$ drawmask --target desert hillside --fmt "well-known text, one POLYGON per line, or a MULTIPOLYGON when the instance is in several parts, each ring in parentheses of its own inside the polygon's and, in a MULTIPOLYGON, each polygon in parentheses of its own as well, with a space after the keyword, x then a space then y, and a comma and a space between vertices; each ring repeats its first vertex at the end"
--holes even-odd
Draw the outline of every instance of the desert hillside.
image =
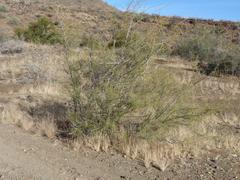
MULTIPOLYGON (((20 26, 24 26, 40 17, 48 17, 55 21, 66 20, 68 24, 73 28, 77 28, 79 32, 86 31, 89 33, 94 33, 100 35, 107 35, 108 31, 112 30, 112 25, 117 21, 120 23, 123 19, 123 12, 121 12, 99 0, 68 0, 70 1, 59 0, 47 1, 43 0, 37 1, 20 0, 16 1, 4 0, 0 2, 2 10, 0 19, 1 25, 1 33, 8 35, 14 35, 14 28, 20 26)), ((239 23, 227 21, 218 21, 199 19, 185 19, 178 17, 173 17, 153 16, 145 14, 141 14, 135 17, 135 21, 138 21, 138 26, 148 28, 150 25, 159 28, 159 31, 167 31, 167 35, 173 35, 177 36, 178 34, 182 35, 191 32, 198 28, 204 27, 205 29, 209 29, 217 31, 225 36, 234 43, 239 43, 240 39, 239 34, 239 23)))
POLYGON ((122 12, 99 0, 1 0, 0 5, 0 179, 137 179, 237 179, 240 175, 240 29, 240 23, 197 19, 185 19, 178 17, 167 17, 129 12, 122 12))

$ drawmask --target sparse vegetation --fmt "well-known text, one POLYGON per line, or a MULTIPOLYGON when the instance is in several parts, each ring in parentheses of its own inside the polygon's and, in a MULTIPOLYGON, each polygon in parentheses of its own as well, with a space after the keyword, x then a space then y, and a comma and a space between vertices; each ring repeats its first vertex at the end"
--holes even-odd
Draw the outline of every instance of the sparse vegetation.
POLYGON ((137 42, 140 37, 140 35, 138 33, 134 32, 129 32, 132 34, 128 34, 128 30, 126 29, 122 29, 120 26, 119 29, 114 32, 112 38, 112 40, 108 43, 108 47, 111 48, 111 47, 116 48, 120 48, 126 46, 128 46, 128 44, 137 43, 137 42))
POLYGON ((0 31, 0 43, 1 43, 5 40, 6 36, 4 32, 0 31))
POLYGON ((4 13, 8 11, 6 7, 4 5, 0 4, 0 14, 1 12, 4 13))
POLYGON ((91 55, 87 60, 78 62, 78 67, 75 63, 71 69, 71 75, 73 72, 72 86, 73 84, 73 99, 75 112, 73 117, 73 129, 76 134, 93 135, 97 133, 109 135, 114 134, 119 127, 122 117, 133 110, 133 104, 130 95, 134 80, 136 78, 142 73, 144 67, 151 55, 151 48, 144 44, 144 39, 139 40, 137 44, 130 44, 115 51, 107 50, 104 52, 100 52, 96 55, 91 53, 91 55))
POLYGON ((62 41, 61 35, 59 34, 55 25, 52 21, 45 17, 41 18, 40 17, 37 21, 30 24, 27 29, 19 28, 15 29, 16 36, 20 39, 22 39, 26 41, 31 42, 45 44, 52 44, 61 43, 62 41))
POLYGON ((8 24, 15 26, 19 25, 19 19, 15 17, 9 17, 8 20, 8 24))
POLYGON ((240 75, 239 70, 240 58, 239 47, 230 43, 224 38, 214 33, 204 32, 191 35, 187 37, 180 39, 177 43, 171 55, 177 55, 185 59, 192 61, 200 61, 199 66, 200 71, 208 75, 213 74, 213 73, 218 75, 223 74, 240 75))
POLYGON ((4 15, 0 13, 0 19, 5 19, 6 18, 5 15, 4 15))
MULTIPOLYGON (((222 172, 221 168, 216 168, 211 164, 223 163, 216 159, 223 157, 225 150, 234 160, 240 152, 239 134, 240 94, 239 78, 231 75, 240 75, 239 31, 238 23, 193 19, 185 19, 178 17, 162 17, 143 14, 125 13, 112 9, 95 9, 95 3, 100 1, 81 3, 79 9, 77 0, 61 1, 56 14, 52 13, 56 6, 52 3, 39 1, 36 5, 31 1, 8 2, 9 12, 1 13, 4 18, 0 20, 5 25, 0 27, 0 52, 1 56, 0 87, 0 122, 13 122, 27 131, 38 133, 53 140, 57 145, 61 139, 74 149, 83 152, 86 145, 97 151, 111 152, 115 151, 133 159, 142 160, 141 164, 148 168, 153 167, 162 171, 169 167, 166 173, 171 175, 176 172, 188 171, 187 176, 191 173, 190 179, 197 179, 201 177, 192 177, 192 170, 197 170, 191 166, 204 157, 203 164, 209 163, 215 173, 210 174, 214 179, 218 170, 222 172), (17 25, 22 27, 16 29, 15 36, 24 41, 14 40, 14 30, 17 25), (28 16, 33 7, 37 16, 28 16), (209 152, 213 153, 213 160, 209 160, 209 152), (44 18, 34 19, 43 15, 52 19, 44 18)), ((155 173, 151 168, 151 173, 140 174, 143 179, 158 179, 161 172, 155 173)), ((227 168, 236 162, 226 158, 227 168)), ((126 157, 127 162, 132 172, 132 165, 126 157)), ((202 163, 199 167, 202 176, 202 163)))
MULTIPOLYGON (((73 64, 69 66, 69 73, 71 77, 71 89, 73 104, 72 112, 70 117, 72 124, 73 133, 77 136, 90 136, 101 135, 111 137, 124 132, 129 137, 153 139, 160 138, 170 127, 174 127, 183 124, 190 124, 200 112, 193 104, 191 97, 183 98, 185 93, 185 87, 179 84, 164 70, 149 70, 152 65, 151 58, 155 52, 155 46, 154 42, 148 43, 144 36, 138 36, 134 30, 127 35, 126 30, 122 29, 118 29, 119 35, 114 34, 113 39, 109 44, 112 48, 101 51, 91 51, 86 59, 78 59, 72 60, 73 64)), ((72 57, 67 57, 68 61, 72 57)))

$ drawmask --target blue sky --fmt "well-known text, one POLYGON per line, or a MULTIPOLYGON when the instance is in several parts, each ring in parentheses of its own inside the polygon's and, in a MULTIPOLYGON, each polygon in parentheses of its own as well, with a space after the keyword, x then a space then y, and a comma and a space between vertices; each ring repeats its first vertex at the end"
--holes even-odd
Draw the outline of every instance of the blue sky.
MULTIPOLYGON (((141 7, 135 8, 139 11, 143 11, 149 13, 153 13, 163 15, 172 16, 177 15, 175 16, 190 17, 195 17, 207 19, 223 20, 227 20, 240 21, 240 0, 141 0, 141 7)), ((104 0, 108 3, 122 10, 126 9, 127 5, 128 5, 130 0, 104 0)), ((140 1, 136 0, 134 1, 140 1)))

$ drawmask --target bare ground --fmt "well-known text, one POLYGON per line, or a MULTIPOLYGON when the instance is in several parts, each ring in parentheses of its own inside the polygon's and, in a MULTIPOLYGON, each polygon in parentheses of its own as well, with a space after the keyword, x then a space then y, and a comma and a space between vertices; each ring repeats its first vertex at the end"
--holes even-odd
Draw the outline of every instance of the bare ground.
POLYGON ((136 162, 132 162, 125 159, 118 155, 108 156, 104 154, 99 154, 89 151, 77 153, 62 145, 57 141, 52 142, 37 135, 30 135, 21 129, 14 126, 1 124, 0 127, 0 179, 73 179, 123 179, 131 176, 134 179, 145 179, 148 177, 138 174, 145 169, 139 166, 136 162), (130 172, 129 167, 133 167, 134 172, 130 172))

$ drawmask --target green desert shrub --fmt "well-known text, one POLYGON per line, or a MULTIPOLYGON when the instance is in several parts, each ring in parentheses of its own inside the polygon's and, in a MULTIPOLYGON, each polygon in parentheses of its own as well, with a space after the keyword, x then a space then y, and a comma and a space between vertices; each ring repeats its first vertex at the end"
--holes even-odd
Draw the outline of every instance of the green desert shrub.
MULTIPOLYGON (((209 61, 212 59, 210 59, 214 54, 210 54, 214 52, 214 50, 218 43, 217 39, 214 39, 211 37, 202 37, 199 35, 192 35, 190 36, 181 38, 176 44, 172 53, 172 55, 177 55, 190 61, 196 61, 194 60, 205 61, 209 61)), ((217 54, 215 54, 215 59, 216 57, 217 59, 217 54)))
POLYGON ((4 5, 0 4, 0 12, 4 12, 3 13, 8 11, 6 7, 4 5))
POLYGON ((9 17, 8 20, 8 24, 14 26, 15 26, 19 25, 19 21, 20 22, 18 18, 16 17, 9 17))
POLYGON ((172 55, 176 55, 181 57, 190 61, 200 61, 199 65, 199 69, 203 72, 209 75, 213 73, 218 74, 236 74, 238 70, 237 69, 239 63, 240 65, 240 48, 237 46, 230 43, 224 38, 214 33, 201 33, 199 34, 194 34, 184 38, 180 39, 176 44, 171 54, 172 55))
POLYGON ((61 33, 58 33, 57 29, 54 23, 47 18, 45 17, 41 18, 40 18, 35 22, 29 24, 28 28, 25 29, 21 28, 17 28, 15 31, 17 37, 26 41, 31 42, 43 44, 53 44, 60 43, 62 42, 62 38, 60 34, 61 33))
POLYGON ((92 51, 88 57, 83 59, 78 59, 79 56, 69 55, 72 53, 67 53, 68 70, 71 80, 71 86, 70 90, 73 104, 69 118, 72 125, 72 133, 76 136, 92 136, 100 134, 102 135, 113 136, 123 131, 132 136, 143 138, 156 138, 162 132, 170 127, 181 124, 186 124, 196 116, 193 104, 185 103, 192 98, 182 99, 182 95, 184 91, 180 84, 176 84, 171 75, 164 71, 158 72, 150 70, 150 60, 154 52, 154 46, 147 42, 143 35, 136 39, 129 37, 129 39, 135 39, 123 44, 117 48, 106 49, 103 51, 92 51))
POLYGON ((1 30, 0 31, 0 43, 6 41, 9 37, 5 31, 1 30))
POLYGON ((130 96, 131 88, 135 79, 143 70, 144 65, 150 57, 150 47, 146 46, 143 41, 139 41, 138 44, 133 44, 115 51, 109 50, 103 51, 95 55, 94 54, 86 60, 79 61, 73 64, 70 68, 72 79, 72 96, 74 107, 74 112, 71 119, 73 124, 73 133, 79 135, 93 135, 96 133, 100 133, 110 135, 117 131, 119 127, 120 121, 123 117, 123 116, 132 111, 133 107, 130 96))

